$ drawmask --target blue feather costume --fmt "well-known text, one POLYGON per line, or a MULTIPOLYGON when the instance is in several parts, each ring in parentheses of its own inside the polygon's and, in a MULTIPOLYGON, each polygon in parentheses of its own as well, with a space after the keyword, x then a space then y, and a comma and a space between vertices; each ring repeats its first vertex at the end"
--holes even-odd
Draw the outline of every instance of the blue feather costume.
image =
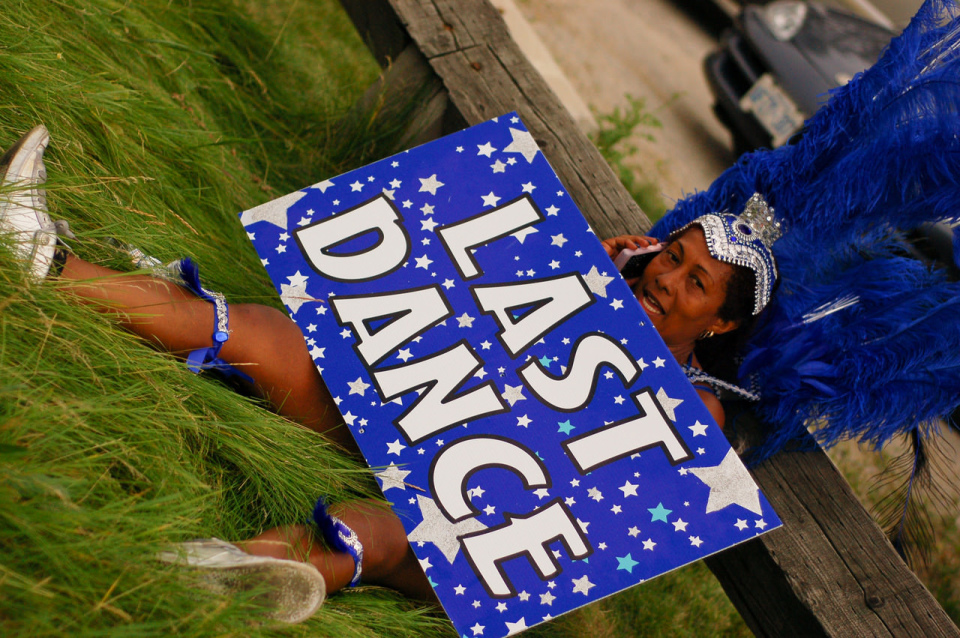
POLYGON ((945 274, 905 255, 905 234, 932 220, 960 223, 960 13, 954 1, 928 0, 903 34, 890 44, 877 64, 831 94, 829 101, 807 123, 800 139, 789 146, 745 155, 706 190, 682 200, 650 233, 662 238, 712 210, 739 212, 753 193, 760 192, 773 207, 786 232, 772 247, 780 273, 780 285, 748 341, 740 371, 741 381, 759 390, 758 414, 772 427, 752 458, 759 461, 803 438, 811 424, 818 442, 827 445, 852 437, 878 447, 902 433, 928 435, 960 402, 960 284, 947 281, 945 274))

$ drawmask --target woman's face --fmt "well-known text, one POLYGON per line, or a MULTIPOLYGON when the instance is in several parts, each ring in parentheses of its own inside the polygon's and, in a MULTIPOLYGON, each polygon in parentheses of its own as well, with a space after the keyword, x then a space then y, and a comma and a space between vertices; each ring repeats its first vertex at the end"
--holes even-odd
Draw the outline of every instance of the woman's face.
POLYGON ((693 344, 705 330, 720 334, 735 329, 738 322, 720 319, 717 313, 725 300, 727 282, 734 270, 731 266, 712 257, 708 251, 703 232, 698 226, 692 226, 671 242, 651 261, 633 287, 634 293, 668 347, 681 347, 693 344))

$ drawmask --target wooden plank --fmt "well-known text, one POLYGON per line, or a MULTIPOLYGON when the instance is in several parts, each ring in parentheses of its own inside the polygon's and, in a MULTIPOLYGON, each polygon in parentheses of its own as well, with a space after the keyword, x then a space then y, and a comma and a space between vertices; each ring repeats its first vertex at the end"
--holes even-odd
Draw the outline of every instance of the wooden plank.
POLYGON ((650 228, 650 222, 625 190, 590 140, 578 130, 576 124, 532 67, 518 63, 522 56, 516 48, 493 51, 488 47, 482 46, 433 59, 431 63, 445 81, 451 100, 468 123, 480 122, 515 109, 537 142, 541 150, 561 179, 571 197, 589 221, 599 236, 607 237, 625 233, 642 234, 650 228), (534 78, 542 84, 522 97, 517 92, 518 88, 534 78), (482 100, 476 98, 477 90, 482 90, 488 97, 482 100), (466 82, 470 82, 469 89, 464 88, 466 82))
POLYGON ((806 452, 783 453, 752 471, 758 483, 784 523, 784 527, 711 558, 706 561, 756 636, 808 635, 829 636, 960 636, 960 632, 930 593, 903 562, 825 453, 817 449, 806 452))
MULTIPOLYGON (((960 636, 940 605, 907 568, 851 492, 846 482, 822 451, 813 452, 782 454, 755 469, 754 476, 784 522, 785 527, 708 559, 708 564, 751 629, 759 636, 960 636)), ((382 52, 398 43, 397 27, 421 50, 449 94, 450 104, 444 117, 447 132, 451 126, 477 123, 516 109, 578 206, 601 237, 649 229, 649 223, 596 150, 512 41, 498 14, 486 0, 342 0, 364 36, 387 32, 391 41, 385 45, 372 41, 372 51, 382 59, 390 57, 382 52)))
POLYGON ((399 135, 403 145, 407 147, 417 146, 445 134, 446 114, 449 104, 448 94, 423 55, 411 42, 394 60, 390 61, 381 77, 370 86, 353 108, 361 113, 378 112, 379 116, 398 121, 407 117, 405 125, 399 135), (414 105, 413 114, 408 111, 414 105))
POLYGON ((465 124, 473 124, 513 111, 517 112, 566 186, 570 195, 600 236, 611 236, 625 232, 640 234, 650 228, 650 223, 590 141, 580 130, 540 75, 530 64, 510 36, 498 12, 485 0, 341 0, 362 30, 361 35, 389 30, 375 23, 401 24, 426 57, 448 91, 452 108, 448 110, 447 121, 455 120, 458 114, 465 124), (382 9, 387 3, 392 11, 382 9))

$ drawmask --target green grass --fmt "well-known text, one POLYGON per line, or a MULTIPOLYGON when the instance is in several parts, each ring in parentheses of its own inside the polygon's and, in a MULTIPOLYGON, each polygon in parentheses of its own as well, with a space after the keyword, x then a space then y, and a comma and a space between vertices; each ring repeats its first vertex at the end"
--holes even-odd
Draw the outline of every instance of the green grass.
POLYGON ((659 185, 653 180, 628 164, 630 158, 637 154, 638 150, 637 146, 631 142, 631 138, 639 138, 651 141, 655 139, 652 131, 662 129, 662 124, 658 118, 646 108, 645 100, 626 94, 627 107, 616 107, 609 113, 595 113, 598 123, 598 130, 591 135, 592 140, 604 158, 617 175, 621 182, 649 219, 654 223, 666 213, 666 207, 659 185))
MULTIPOLYGON (((117 329, 110 321, 72 302, 59 282, 29 287, 7 251, 0 251, 0 634, 9 636, 248 635, 252 633, 354 636, 391 635, 450 635, 445 622, 384 590, 335 597, 313 621, 291 628, 269 626, 249 597, 225 600, 201 590, 182 571, 156 562, 153 555, 171 540, 208 536, 242 539, 272 525, 302 521, 318 494, 339 498, 375 489, 366 471, 347 461, 319 437, 282 420, 210 379, 194 377, 178 362, 117 329)), ((51 214, 69 220, 82 239, 75 248, 85 257, 114 264, 118 258, 102 239, 116 235, 166 260, 189 254, 199 257, 208 286, 238 298, 278 303, 236 216, 239 211, 394 151, 397 123, 349 108, 379 71, 338 5, 333 1, 44 0, 5 3, 0 20, 0 143, 9 144, 34 124, 45 123, 54 137, 46 156, 51 214)))
POLYGON ((537 627, 528 632, 531 638, 616 638, 626 636, 641 636, 647 638, 695 638, 704 636, 734 638, 748 638, 752 635, 704 563, 697 562, 589 606, 582 608, 563 616, 551 623, 537 627))

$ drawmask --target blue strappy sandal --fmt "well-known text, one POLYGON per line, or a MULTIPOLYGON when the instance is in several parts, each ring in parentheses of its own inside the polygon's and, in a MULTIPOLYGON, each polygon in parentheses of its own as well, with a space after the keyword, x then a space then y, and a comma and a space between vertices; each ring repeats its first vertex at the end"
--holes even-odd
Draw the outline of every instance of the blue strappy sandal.
POLYGON ((236 380, 254 384, 254 379, 218 356, 220 351, 229 338, 229 306, 223 294, 205 289, 200 283, 199 268, 191 258, 184 258, 165 265, 159 260, 144 253, 136 247, 113 240, 114 245, 128 254, 136 268, 149 271, 151 275, 181 286, 192 292, 198 297, 213 304, 215 308, 215 319, 211 346, 194 350, 187 355, 186 362, 188 369, 197 374, 206 370, 214 370, 229 380, 236 380))
POLYGON ((178 274, 181 285, 199 297, 213 304, 215 308, 215 323, 212 335, 213 346, 192 351, 186 358, 187 367, 196 374, 206 370, 215 370, 228 378, 235 378, 250 383, 255 382, 251 377, 219 357, 219 352, 230 336, 229 325, 229 307, 223 294, 203 288, 200 282, 198 266, 188 257, 172 263, 168 268, 178 274))
POLYGON ((329 513, 327 506, 322 496, 317 502, 313 514, 313 519, 327 543, 335 550, 349 554, 353 558, 355 566, 354 574, 348 586, 356 587, 360 584, 362 568, 363 548, 355 531, 338 518, 329 513))

